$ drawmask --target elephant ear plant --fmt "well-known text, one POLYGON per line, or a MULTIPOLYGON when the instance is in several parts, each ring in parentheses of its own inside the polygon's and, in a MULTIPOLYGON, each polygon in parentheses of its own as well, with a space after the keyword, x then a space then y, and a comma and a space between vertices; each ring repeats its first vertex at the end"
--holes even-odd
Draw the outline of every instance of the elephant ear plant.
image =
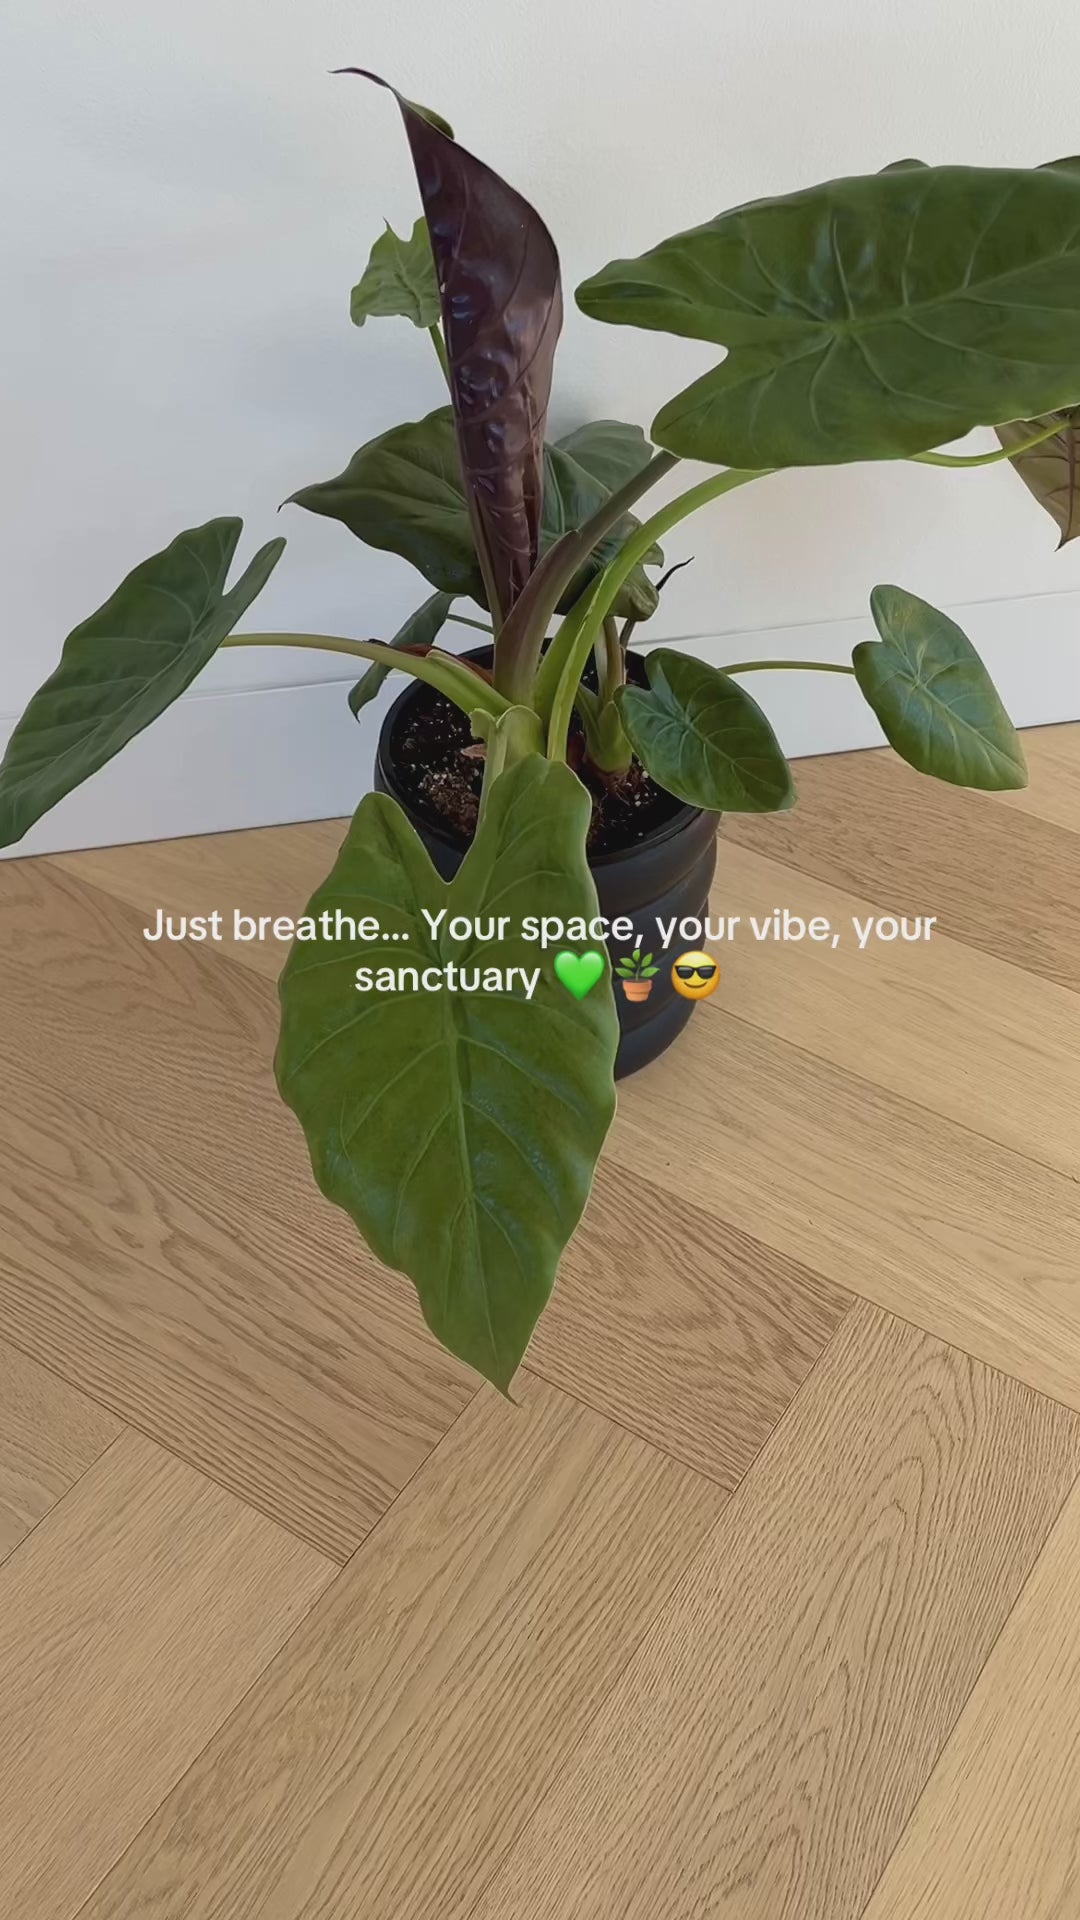
MULTIPOLYGON (((598 906, 585 846, 595 801, 637 780, 706 811, 784 809, 794 801, 791 773, 765 716, 742 683, 753 669, 810 662, 740 661, 722 670, 664 646, 627 671, 627 637, 657 607, 659 542, 694 511, 787 467, 897 458, 956 468, 1009 459, 1068 540, 1080 527, 1077 480, 1080 386, 1080 169, 1067 161, 1028 171, 910 163, 743 205, 603 269, 577 290, 578 307, 597 320, 690 337, 726 350, 718 365, 664 405, 650 430, 603 420, 548 443, 544 431, 562 304, 556 247, 533 207, 456 141, 446 123, 398 95, 424 215, 407 237, 383 234, 353 295, 353 320, 400 313, 431 335, 449 394, 442 406, 361 446, 336 478, 301 488, 295 502, 412 561, 431 591, 391 640, 232 631, 275 567, 284 543, 272 540, 227 587, 241 523, 222 518, 185 533, 133 571, 104 606, 70 634, 57 669, 28 705, 0 768, 0 844, 8 844, 174 701, 221 645, 296 645, 336 650, 366 663, 350 702, 358 711, 393 669, 425 681, 466 715, 483 768, 478 825, 455 878, 440 879, 404 811, 383 792, 362 798, 333 868, 307 911, 349 915, 356 935, 295 945, 281 980, 280 1090, 304 1128, 319 1185, 351 1215, 377 1257, 410 1277, 437 1338, 504 1390, 516 1370, 580 1215, 613 1111, 617 1023, 610 967, 593 992, 577 997, 543 964, 534 990, 404 992, 381 988, 406 951, 419 968, 477 967, 522 980, 538 955, 521 928, 526 916, 591 921, 598 906), (435 643, 455 618, 492 634, 491 666, 459 658, 435 643), (632 510, 687 457, 714 469, 641 520, 632 510), (933 450, 979 426, 997 428, 1000 450, 956 457, 933 450), (487 611, 486 622, 453 611, 462 598, 487 611)), ((1018 738, 970 641, 948 617, 902 586, 877 585, 869 597, 875 637, 857 644, 851 664, 817 663, 853 676, 894 748, 920 772, 962 785, 1008 789, 1026 780, 1018 738)))

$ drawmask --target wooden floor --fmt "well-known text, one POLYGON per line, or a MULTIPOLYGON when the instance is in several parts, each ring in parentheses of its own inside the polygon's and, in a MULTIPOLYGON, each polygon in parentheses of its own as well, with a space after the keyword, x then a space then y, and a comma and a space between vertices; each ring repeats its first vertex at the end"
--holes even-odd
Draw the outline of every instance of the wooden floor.
POLYGON ((312 1185, 300 1133, 271 1088, 278 947, 149 946, 140 931, 151 910, 297 912, 341 837, 333 823, 0 864, 0 1914, 19 1920, 902 1920, 1078 1920, 1080 1904, 1080 726, 1029 734, 1030 791, 1000 798, 942 789, 877 753, 801 763, 796 813, 724 822, 715 912, 937 916, 930 944, 731 945, 720 986, 676 1051, 625 1087, 591 1206, 509 1405, 433 1346, 405 1283, 381 1271, 312 1185))

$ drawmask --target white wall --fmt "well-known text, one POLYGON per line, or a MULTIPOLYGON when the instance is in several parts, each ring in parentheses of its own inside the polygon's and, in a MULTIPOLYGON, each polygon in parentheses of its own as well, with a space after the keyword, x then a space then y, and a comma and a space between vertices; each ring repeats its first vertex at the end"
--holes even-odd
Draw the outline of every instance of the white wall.
MULTIPOLYGON (((0 732, 55 661, 64 633, 107 595, 127 569, 182 528, 219 512, 246 517, 245 554, 273 530, 289 533, 288 555, 246 624, 386 635, 424 590, 401 561, 364 550, 339 527, 276 504, 299 484, 331 475, 369 435, 438 403, 441 383, 426 340, 402 322, 350 327, 346 301, 384 214, 403 227, 416 205, 406 146, 390 97, 327 68, 366 63, 451 117, 460 135, 536 201, 559 241, 568 289, 597 266, 744 199, 914 154, 931 161, 1032 163, 1080 148, 1080 16, 1056 0, 819 0, 483 0, 191 0, 169 9, 140 0, 23 0, 0 49, 0 189, 8 407, 3 452, 4 627, 0 645, 0 732)), ((651 637, 735 635, 706 649, 716 659, 745 656, 748 630, 770 628, 766 645, 841 658, 864 628, 868 587, 891 579, 965 615, 1021 722, 1080 715, 1080 543, 1056 555, 1054 529, 1005 468, 962 475, 885 465, 782 476, 717 505, 670 545, 697 560, 671 584, 651 637)), ((340 718, 336 693, 220 700, 215 694, 341 678, 340 659, 240 652, 215 661, 157 744, 58 812, 23 849, 345 809, 365 784, 370 738, 340 718), (199 773, 176 766, 182 745, 199 773)), ((609 412, 647 424, 660 403, 716 357, 709 347, 589 323, 571 307, 557 371, 556 428, 609 412)), ((792 751, 863 743, 876 736, 859 703, 835 676, 756 682, 792 751)))

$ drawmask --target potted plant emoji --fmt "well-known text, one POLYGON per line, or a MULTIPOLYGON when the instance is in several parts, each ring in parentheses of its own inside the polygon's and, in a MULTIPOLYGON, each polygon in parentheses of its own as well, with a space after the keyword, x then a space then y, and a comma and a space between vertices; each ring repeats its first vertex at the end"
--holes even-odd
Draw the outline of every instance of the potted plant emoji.
POLYGON ((628 1001, 640 1003, 648 999, 652 989, 653 981, 660 969, 653 964, 653 954, 648 952, 643 958, 640 943, 631 955, 616 962, 614 970, 621 983, 623 992, 628 1001))
POLYGON ((646 954, 608 966, 659 914, 700 916, 714 866, 717 815, 792 806, 792 771, 745 678, 776 665, 852 676, 893 748, 923 775, 1000 790, 1026 784, 1022 746, 974 646, 953 620, 905 586, 876 585, 851 662, 740 660, 717 667, 667 645, 640 656, 627 643, 656 606, 661 546, 692 513, 788 468, 902 460, 957 469, 1010 459, 1068 539, 1076 532, 1080 386, 1080 161, 1031 168, 897 165, 738 206, 601 269, 578 287, 577 305, 592 320, 712 343, 724 357, 663 406, 650 427, 596 420, 548 442, 545 425, 563 306, 558 252, 540 214, 432 113, 397 95, 424 213, 409 241, 384 236, 354 297, 354 318, 400 313, 432 336, 441 404, 358 448, 335 477, 301 488, 295 503, 410 561, 428 584, 394 639, 235 630, 281 557, 284 540, 270 540, 229 585, 242 524, 224 516, 187 531, 141 564, 67 640, 57 669, 27 706, 0 765, 0 845, 9 844, 155 719, 223 646, 310 647, 364 663, 354 709, 394 670, 410 681, 383 728, 375 783, 348 824, 334 868, 314 895, 282 977, 277 1084, 305 1132, 316 1179, 383 1261, 410 1277, 434 1335, 503 1390, 517 1369, 583 1209, 612 1113, 621 1036, 646 1060, 670 1044, 692 1007, 646 954), (565 942, 596 949, 602 972, 589 992, 568 992, 550 958, 565 942), (436 642, 455 620, 482 631, 487 656, 464 660, 436 642), (1004 444, 984 453, 941 451, 976 427, 997 428, 1004 444), (666 498, 648 513, 641 503, 659 481, 666 498), (341 931, 312 936, 325 914, 341 931))

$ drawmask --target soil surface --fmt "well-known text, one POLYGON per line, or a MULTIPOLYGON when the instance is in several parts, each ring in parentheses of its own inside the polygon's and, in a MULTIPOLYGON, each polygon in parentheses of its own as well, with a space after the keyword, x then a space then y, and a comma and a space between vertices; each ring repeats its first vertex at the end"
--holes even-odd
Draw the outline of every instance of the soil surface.
MULTIPOLYGON (((468 844, 475 830, 484 770, 482 751, 472 737, 467 716, 441 693, 417 681, 416 695, 391 737, 391 756, 397 781, 421 818, 468 844)), ((683 804, 655 784, 636 759, 626 775, 603 776, 583 762, 584 738, 575 715, 568 745, 568 760, 591 793, 593 809, 586 850, 593 856, 624 850, 637 844, 677 814, 683 804)))

